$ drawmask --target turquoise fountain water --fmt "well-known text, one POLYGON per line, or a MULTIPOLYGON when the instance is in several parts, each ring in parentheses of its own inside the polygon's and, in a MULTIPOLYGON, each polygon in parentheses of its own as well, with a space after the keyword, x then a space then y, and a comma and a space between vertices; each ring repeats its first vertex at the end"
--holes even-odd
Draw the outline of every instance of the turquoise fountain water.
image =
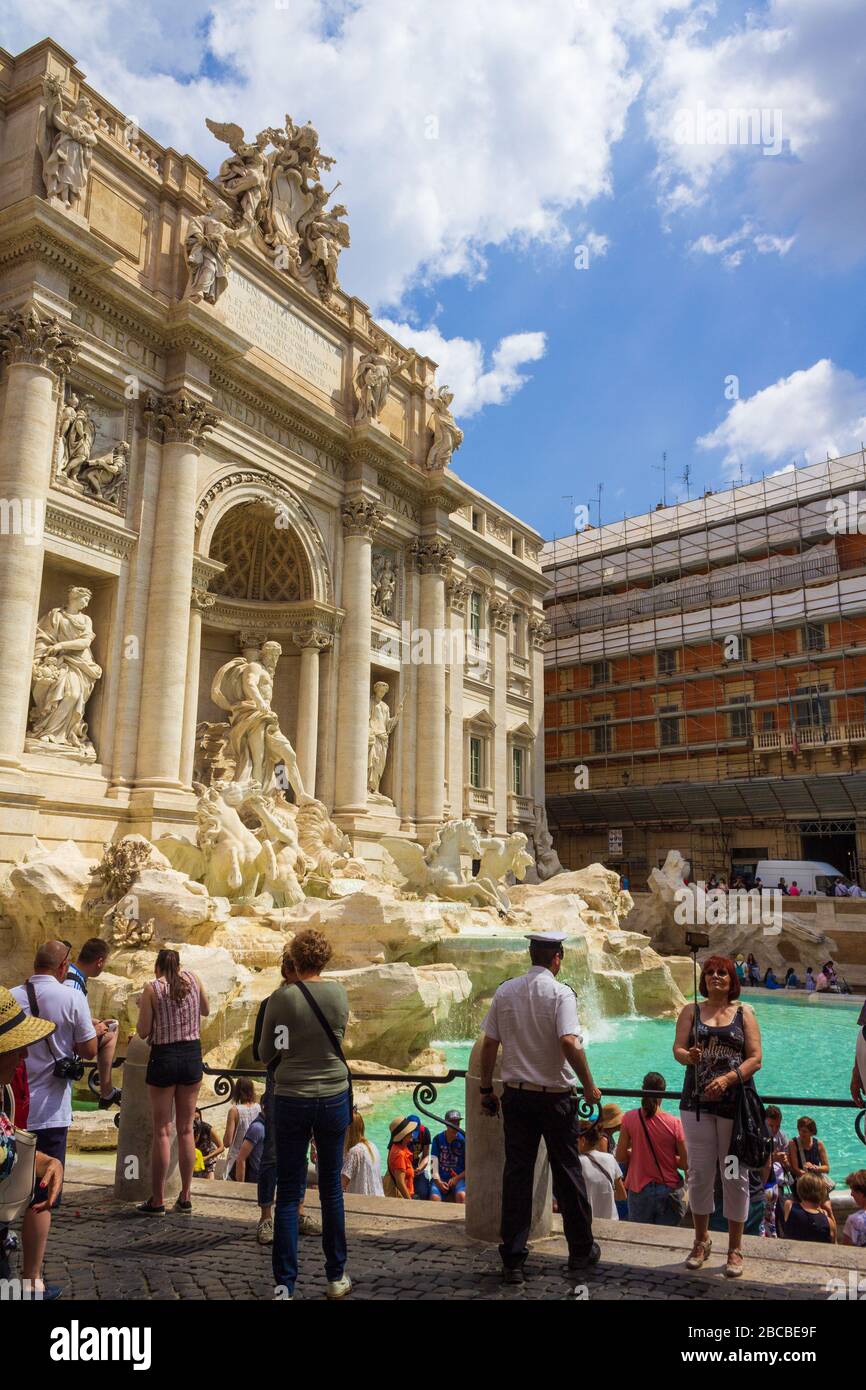
MULTIPOLYGON (((761 1094, 847 1098, 857 1030, 856 1021, 860 1003, 808 1006, 785 998, 753 1001, 762 1030, 764 1063, 756 1081, 761 1094)), ((586 991, 581 1001, 586 1024, 586 1044, 594 1078, 603 1090, 619 1085, 631 1089, 639 1088, 647 1070, 661 1071, 671 1090, 681 1089, 683 1070, 672 1057, 674 1021, 639 1018, 600 1019, 592 1005, 591 993, 586 991)), ((866 1147, 857 1140, 853 1125, 855 1111, 783 1106, 783 1128, 789 1138, 796 1135, 796 1118, 810 1112, 827 1147, 832 1175, 840 1187, 847 1173, 866 1166, 866 1147)), ((378 1146, 384 1162, 390 1119, 411 1111, 411 1087, 404 1093, 376 1106, 364 1117, 368 1135, 378 1146)), ((439 1089, 435 1110, 440 1116, 452 1106, 464 1111, 464 1083, 462 1079, 439 1089)), ((473 1043, 447 1040, 433 1044, 445 1052, 450 1068, 466 1068, 473 1043)), ((610 1094, 626 1110, 638 1102, 610 1094)), ((677 1101, 666 1102, 664 1107, 676 1113, 677 1101)), ((434 1133, 438 1126, 428 1121, 434 1133)))

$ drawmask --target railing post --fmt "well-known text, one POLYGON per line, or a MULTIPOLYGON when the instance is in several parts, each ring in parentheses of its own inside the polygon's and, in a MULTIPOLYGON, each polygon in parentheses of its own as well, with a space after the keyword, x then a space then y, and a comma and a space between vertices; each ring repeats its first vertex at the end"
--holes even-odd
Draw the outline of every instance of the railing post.
MULTIPOLYGON (((471 1239, 494 1243, 500 1242, 502 1183, 504 1159, 503 1121, 500 1115, 494 1119, 483 1114, 480 1102, 480 1058, 481 1042, 479 1038, 471 1052, 465 1084, 465 1124, 467 1155, 465 1231, 471 1239)), ((546 1149, 542 1141, 534 1173, 532 1221, 529 1241, 548 1238, 552 1230, 552 1192, 550 1172, 546 1149)), ((501 1096, 498 1062, 493 1078, 496 1093, 501 1096)))
MULTIPOLYGON (((136 1034, 129 1038, 124 1064, 114 1188, 116 1198, 129 1202, 146 1201, 151 1195, 151 1147, 153 1130, 151 1109, 145 1077, 150 1053, 150 1046, 136 1034)), ((175 1129, 172 1121, 170 1161, 165 1186, 165 1202, 173 1201, 181 1190, 177 1162, 177 1145, 175 1129)))

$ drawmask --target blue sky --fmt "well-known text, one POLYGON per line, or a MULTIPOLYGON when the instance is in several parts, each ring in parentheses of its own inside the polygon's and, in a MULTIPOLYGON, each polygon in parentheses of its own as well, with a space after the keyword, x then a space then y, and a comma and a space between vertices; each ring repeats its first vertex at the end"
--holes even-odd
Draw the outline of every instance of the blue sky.
POLYGON ((86 8, 48 0, 12 0, 5 8, 2 44, 15 53, 49 33, 74 54, 90 81, 156 138, 192 153, 215 172, 223 153, 204 127, 204 116, 238 121, 251 133, 290 114, 318 125, 323 149, 335 155, 353 239, 340 267, 343 286, 366 300, 396 333, 439 361, 467 438, 454 463, 460 474, 550 536, 571 526, 571 498, 594 505, 601 481, 603 521, 649 508, 662 498, 661 454, 667 452, 667 500, 684 496, 683 469, 690 465, 694 493, 857 448, 866 434, 863 265, 866 254, 866 84, 863 80, 866 16, 861 0, 772 0, 752 6, 681 0, 445 0, 433 7, 421 0, 223 0, 180 7, 166 0, 96 0, 86 8), (731 136, 731 111, 763 110, 765 125, 749 129, 777 154, 731 136), (577 246, 588 246, 588 267, 574 265, 577 246))

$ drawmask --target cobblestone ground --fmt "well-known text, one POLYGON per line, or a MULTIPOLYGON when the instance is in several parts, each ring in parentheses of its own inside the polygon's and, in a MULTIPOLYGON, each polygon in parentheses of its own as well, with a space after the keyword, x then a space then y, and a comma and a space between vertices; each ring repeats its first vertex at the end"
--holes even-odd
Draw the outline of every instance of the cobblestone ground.
MULTIPOLYGON (((119 1300, 261 1300, 274 1298, 269 1249, 255 1241, 256 1208, 252 1202, 201 1196, 204 1183, 194 1189, 196 1211, 192 1218, 170 1214, 162 1220, 141 1218, 113 1199, 109 1189, 68 1182, 61 1211, 55 1216, 49 1244, 46 1277, 65 1286, 64 1298, 119 1300)), ((466 1242, 461 1221, 430 1221, 349 1214, 349 1272, 356 1288, 353 1297, 368 1300, 562 1300, 573 1296, 563 1275, 565 1247, 560 1237, 534 1246, 523 1287, 502 1286, 496 1250, 466 1242)), ((784 1265, 769 1272, 764 1261, 753 1262, 753 1276, 734 1283, 724 1281, 719 1267, 695 1277, 681 1270, 685 1251, 648 1249, 609 1242, 601 1264, 585 1278, 589 1300, 827 1300, 818 1272, 806 1282, 785 1282, 784 1265)), ((296 1299, 322 1299, 326 1290, 319 1237, 307 1236, 301 1239, 301 1271, 296 1299)))

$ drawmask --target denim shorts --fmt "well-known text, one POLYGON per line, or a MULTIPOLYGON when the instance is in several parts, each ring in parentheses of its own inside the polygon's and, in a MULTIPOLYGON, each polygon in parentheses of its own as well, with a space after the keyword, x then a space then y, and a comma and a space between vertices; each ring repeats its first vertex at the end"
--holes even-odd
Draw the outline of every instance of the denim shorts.
MULTIPOLYGON (((65 1169, 68 1132, 68 1127, 52 1127, 33 1131, 36 1137, 36 1151, 44 1155, 58 1159, 65 1169)), ((31 1206, 47 1200, 47 1193, 42 1183, 37 1183, 31 1206)), ((51 1210, 56 1210, 61 1204, 62 1188, 56 1199, 51 1210)))
POLYGON ((203 1077, 203 1066, 200 1040, 160 1044, 152 1046, 146 1073, 146 1083, 157 1088, 166 1088, 178 1085, 185 1086, 199 1084, 203 1077))

